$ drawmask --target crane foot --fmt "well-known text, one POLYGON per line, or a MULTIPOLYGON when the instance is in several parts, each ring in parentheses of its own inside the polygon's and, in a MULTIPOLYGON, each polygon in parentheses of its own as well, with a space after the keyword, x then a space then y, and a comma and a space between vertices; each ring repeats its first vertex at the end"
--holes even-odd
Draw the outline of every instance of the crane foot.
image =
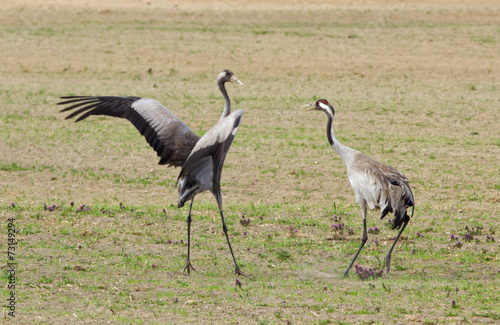
POLYGON ((241 271, 239 267, 236 267, 235 270, 235 274, 238 275, 245 276, 246 278, 246 275, 241 271))
POLYGON ((183 271, 184 272, 186 272, 186 269, 189 276, 191 270, 196 271, 192 265, 189 259, 186 261, 186 265, 183 271))

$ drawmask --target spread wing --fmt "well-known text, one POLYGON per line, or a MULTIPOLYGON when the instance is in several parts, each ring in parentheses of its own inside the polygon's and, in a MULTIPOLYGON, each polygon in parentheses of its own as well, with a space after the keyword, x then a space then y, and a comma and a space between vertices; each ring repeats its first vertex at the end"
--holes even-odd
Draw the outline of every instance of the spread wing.
POLYGON ((61 112, 72 111, 72 113, 65 118, 68 119, 80 115, 75 122, 81 121, 91 115, 105 115, 128 119, 139 131, 144 137, 160 158, 159 164, 167 164, 170 166, 182 166, 200 138, 181 120, 164 106, 153 99, 137 97, 123 97, 105 96, 101 97, 85 96, 69 96, 60 98, 64 100, 57 105, 72 105, 61 110, 61 112))

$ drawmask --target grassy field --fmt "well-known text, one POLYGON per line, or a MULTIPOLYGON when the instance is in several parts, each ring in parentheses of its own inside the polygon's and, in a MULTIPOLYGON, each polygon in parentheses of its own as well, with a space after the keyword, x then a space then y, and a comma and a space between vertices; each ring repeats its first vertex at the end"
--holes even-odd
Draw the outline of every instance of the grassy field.
MULTIPOLYGON (((243 1, 206 2, 86 1, 83 5, 68 1, 8 1, 0 11, 0 237, 3 266, 1 292, 3 304, 10 295, 7 261, 7 220, 14 217, 19 245, 16 251, 16 318, 3 309, 2 321, 26 324, 102 324, 106 323, 149 324, 497 324, 500 320, 500 66, 500 6, 498 2, 452 1, 399 3, 388 1, 329 2, 318 0, 306 6, 275 0, 250 4, 243 1), (218 121, 223 100, 214 81, 220 70, 230 68, 246 86, 227 85, 234 107, 246 110, 242 124, 228 155, 222 177, 225 213, 236 258, 247 277, 236 277, 213 197, 208 192, 195 198, 192 229, 192 262, 197 271, 189 276, 183 272, 187 249, 186 208, 177 209, 176 178, 180 170, 158 165, 156 154, 128 121, 95 116, 77 124, 64 119, 56 103, 64 95, 120 95, 150 97, 163 103, 200 135, 218 121), (391 273, 362 281, 353 270, 349 278, 340 278, 359 245, 362 234, 361 214, 348 181, 344 164, 328 144, 325 133, 326 115, 301 107, 323 97, 336 107, 335 132, 340 141, 402 171, 410 179, 416 200, 416 212, 393 254, 391 273), (342 223, 354 233, 335 231, 331 225, 342 223), (242 216, 251 221, 247 226, 240 222, 242 216)), ((368 227, 380 227, 380 233, 371 235, 356 264, 380 269, 385 253, 396 234, 376 211, 369 214, 368 227)))

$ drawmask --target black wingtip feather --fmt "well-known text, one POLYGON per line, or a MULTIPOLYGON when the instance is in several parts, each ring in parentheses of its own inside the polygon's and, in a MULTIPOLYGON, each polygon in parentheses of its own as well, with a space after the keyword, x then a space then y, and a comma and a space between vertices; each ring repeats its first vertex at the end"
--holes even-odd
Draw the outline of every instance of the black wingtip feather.
POLYGON ((93 101, 73 101, 63 102, 64 104, 75 103, 75 102, 77 103, 73 105, 65 108, 60 111, 61 112, 65 112, 82 106, 89 105, 93 104, 93 105, 101 103, 97 100, 93 101))
POLYGON ((69 99, 84 98, 96 98, 99 96, 61 96, 58 98, 63 99, 69 99))
POLYGON ((66 97, 60 97, 60 99, 70 99, 68 100, 62 101, 57 103, 57 105, 64 105, 77 102, 82 103, 82 104, 86 102, 95 102, 99 101, 99 98, 95 97, 85 96, 70 96, 66 97))

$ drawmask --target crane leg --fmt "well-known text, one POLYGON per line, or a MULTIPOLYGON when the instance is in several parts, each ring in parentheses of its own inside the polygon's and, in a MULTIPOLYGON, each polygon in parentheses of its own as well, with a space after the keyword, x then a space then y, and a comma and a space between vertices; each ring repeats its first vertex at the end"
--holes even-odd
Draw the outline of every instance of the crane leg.
POLYGON ((400 236, 404 230, 407 225, 409 221, 407 220, 406 219, 404 223, 401 228, 401 229, 398 234, 392 245, 389 250, 386 256, 385 260, 385 264, 386 272, 389 273, 390 267, 391 255, 394 247, 400 236))
POLYGON ((192 207, 194 199, 194 197, 191 201, 190 205, 187 219, 188 233, 188 248, 186 264, 184 269, 184 273, 186 270, 189 276, 191 270, 196 271, 192 265, 190 261, 190 235, 191 215, 192 207))
POLYGON ((229 238, 227 232, 227 228, 223 215, 222 209, 220 209, 220 213, 222 222, 223 230, 226 237, 229 248, 235 265, 235 274, 245 276, 238 266, 232 249, 229 238))
POLYGON ((349 266, 345 272, 343 277, 347 277, 350 270, 363 247, 367 241, 368 238, 367 233, 366 221, 367 209, 366 202, 362 201, 360 204, 363 218, 363 236, 362 240, 361 245, 358 250, 349 266))

